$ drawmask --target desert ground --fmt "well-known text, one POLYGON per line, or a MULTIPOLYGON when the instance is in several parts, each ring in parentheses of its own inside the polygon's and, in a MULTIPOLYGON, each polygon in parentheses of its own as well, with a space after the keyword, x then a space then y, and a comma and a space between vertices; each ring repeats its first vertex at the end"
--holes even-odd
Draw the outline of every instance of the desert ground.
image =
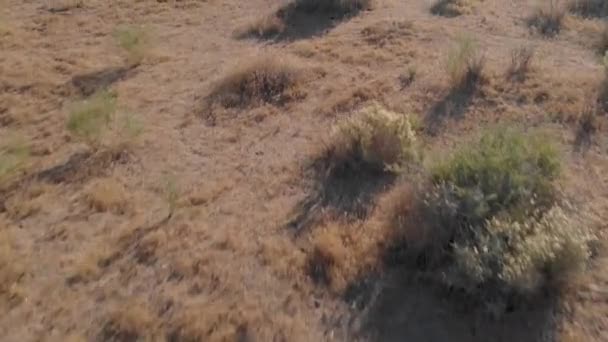
MULTIPOLYGON (((343 12, 326 9, 299 9, 299 1, 263 0, 0 0, 0 341, 522 341, 608 341, 608 252, 604 250, 608 217, 608 145, 606 120, 608 67, 602 59, 608 45, 607 4, 596 0, 592 9, 574 6, 570 1, 494 0, 465 1, 393 0, 354 1, 355 7, 343 12), (428 165, 450 159, 461 145, 478 145, 481 134, 506 130, 542 136, 554 142, 562 170, 552 183, 572 206, 593 239, 583 269, 561 281, 558 289, 544 289, 524 299, 484 302, 468 292, 434 281, 435 268, 416 269, 393 226, 396 208, 425 185, 428 165), (386 175, 387 170, 361 170, 323 178, 317 171, 337 158, 336 128, 370 106, 380 106, 391 113, 405 114, 416 138, 416 165, 386 175), (462 64, 472 87, 460 88, 456 80, 458 58, 469 42, 479 65, 462 64)), ((414 204, 399 212, 400 217, 418 217, 414 204)), ((415 234, 404 237, 411 247, 415 234)))

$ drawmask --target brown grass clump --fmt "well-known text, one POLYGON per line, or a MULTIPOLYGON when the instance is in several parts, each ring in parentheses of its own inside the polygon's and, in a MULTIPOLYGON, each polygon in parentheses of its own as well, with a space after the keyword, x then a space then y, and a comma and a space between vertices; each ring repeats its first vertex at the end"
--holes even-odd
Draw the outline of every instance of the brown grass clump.
POLYGON ((100 341, 112 341, 116 342, 137 341, 151 341, 154 336, 157 336, 157 319, 144 303, 136 302, 130 300, 125 303, 120 304, 109 314, 107 319, 104 323, 98 337, 100 341))
POLYGON ((470 13, 471 4, 472 0, 437 0, 431 8, 431 14, 449 17, 455 17, 460 15, 470 13))
POLYGON ((94 182, 87 191, 86 198, 87 204, 93 209, 99 212, 113 212, 119 214, 124 214, 128 209, 128 200, 125 188, 114 179, 101 179, 94 182))
POLYGON ((301 95, 299 92, 298 86, 302 77, 302 71, 286 61, 271 57, 263 57, 237 70, 232 72, 218 82, 213 91, 208 97, 209 104, 217 103, 227 108, 242 108, 252 106, 256 106, 265 103, 280 105, 285 103, 301 95))
POLYGON ((534 28, 543 35, 551 37, 559 34, 563 24, 564 19, 566 15, 566 10, 560 1, 556 0, 543 1, 528 20, 528 25, 534 28))

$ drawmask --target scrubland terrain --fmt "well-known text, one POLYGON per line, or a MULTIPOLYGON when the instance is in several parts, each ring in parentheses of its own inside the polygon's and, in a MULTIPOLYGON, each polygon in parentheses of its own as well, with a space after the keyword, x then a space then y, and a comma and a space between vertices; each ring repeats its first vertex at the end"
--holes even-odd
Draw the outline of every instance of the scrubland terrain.
POLYGON ((608 341, 608 255, 605 247, 608 212, 608 56, 607 2, 600 0, 558 1, 440 0, 292 0, 0 0, 0 341, 608 341))

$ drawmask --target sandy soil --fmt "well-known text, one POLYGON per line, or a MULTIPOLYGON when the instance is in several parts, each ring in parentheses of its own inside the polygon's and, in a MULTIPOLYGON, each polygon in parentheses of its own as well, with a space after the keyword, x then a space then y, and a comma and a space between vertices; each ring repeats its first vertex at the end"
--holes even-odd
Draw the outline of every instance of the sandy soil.
MULTIPOLYGON (((564 30, 551 40, 531 31, 525 21, 537 2, 484 0, 468 14, 452 18, 431 15, 429 1, 378 0, 374 8, 347 20, 310 19, 290 28, 289 34, 274 41, 235 38, 236 31, 270 14, 284 2, 279 0, 87 1, 81 6, 59 7, 60 1, 3 0, 0 16, 0 142, 16 135, 24 137, 32 153, 23 172, 0 188, 0 280, 7 285, 0 289, 0 340, 5 341, 348 341, 360 340, 385 341, 608 341, 608 257, 600 250, 589 273, 558 303, 537 303, 496 321, 454 305, 437 290, 418 283, 397 269, 372 274, 343 292, 316 283, 307 275, 307 261, 315 231, 341 220, 330 215, 295 232, 290 223, 296 208, 308 198, 312 186, 306 162, 327 136, 333 123, 373 99, 396 111, 417 114, 425 125, 420 135, 431 151, 447 149, 498 122, 547 129, 559 139, 567 166, 565 190, 594 213, 602 236, 608 214, 608 163, 605 124, 586 147, 575 145, 578 116, 604 75, 594 42, 601 29, 600 19, 567 18, 564 30), (203 102, 219 79, 255 58, 266 54, 288 59, 312 73, 301 86, 303 96, 286 104, 220 111, 210 121, 203 102), (143 124, 143 134, 124 151, 94 152, 65 129, 70 105, 106 86, 117 92, 119 112, 132 112, 143 124), (454 40, 464 32, 474 36, 487 59, 488 81, 470 104, 450 117, 438 115, 448 94, 445 58, 454 40), (125 53, 116 46, 112 33, 120 25, 143 25, 152 42, 143 64, 133 68, 125 68, 125 53), (512 49, 528 44, 536 47, 535 68, 524 82, 513 82, 504 78, 512 49), (409 86, 399 82, 412 66, 416 71, 416 79, 409 86)), ((381 206, 373 207, 369 215, 339 223, 353 231, 368 229, 382 216, 381 206)), ((371 201, 384 200, 383 189, 371 201)))

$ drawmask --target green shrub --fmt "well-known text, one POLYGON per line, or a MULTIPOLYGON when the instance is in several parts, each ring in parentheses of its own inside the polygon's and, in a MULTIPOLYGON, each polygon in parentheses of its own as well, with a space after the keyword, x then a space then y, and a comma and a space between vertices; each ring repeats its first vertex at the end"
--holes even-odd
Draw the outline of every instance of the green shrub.
POLYGON ((433 167, 431 171, 432 182, 443 192, 444 199, 455 206, 455 217, 448 218, 453 222, 465 225, 478 225, 502 212, 524 218, 534 207, 549 206, 553 203, 555 191, 553 182, 559 174, 560 162, 556 150, 542 138, 520 134, 509 130, 497 131, 485 134, 476 144, 465 147, 455 153, 453 157, 433 167))
POLYGON ((389 111, 376 103, 365 108, 352 118, 336 126, 333 135, 333 140, 329 148, 331 156, 331 162, 337 167, 349 167, 356 170, 363 165, 375 169, 396 172, 407 163, 418 159, 418 153, 415 146, 416 142, 415 134, 408 116, 389 111))
POLYGON ((431 182, 418 209, 422 211, 423 223, 415 223, 424 227, 425 242, 414 252, 425 259, 424 269, 435 271, 443 283, 484 299, 497 299, 514 294, 528 294, 565 277, 584 266, 589 256, 589 242, 592 238, 587 232, 582 216, 560 204, 555 182, 560 173, 560 160, 556 150, 545 137, 523 134, 508 129, 492 131, 482 136, 480 140, 457 150, 452 157, 431 167, 431 182))
POLYGON ((69 115, 67 125, 67 129, 73 134, 83 139, 90 144, 95 144, 99 139, 104 131, 109 125, 116 108, 116 100, 115 95, 107 91, 103 91, 96 94, 90 98, 75 104, 69 115))

